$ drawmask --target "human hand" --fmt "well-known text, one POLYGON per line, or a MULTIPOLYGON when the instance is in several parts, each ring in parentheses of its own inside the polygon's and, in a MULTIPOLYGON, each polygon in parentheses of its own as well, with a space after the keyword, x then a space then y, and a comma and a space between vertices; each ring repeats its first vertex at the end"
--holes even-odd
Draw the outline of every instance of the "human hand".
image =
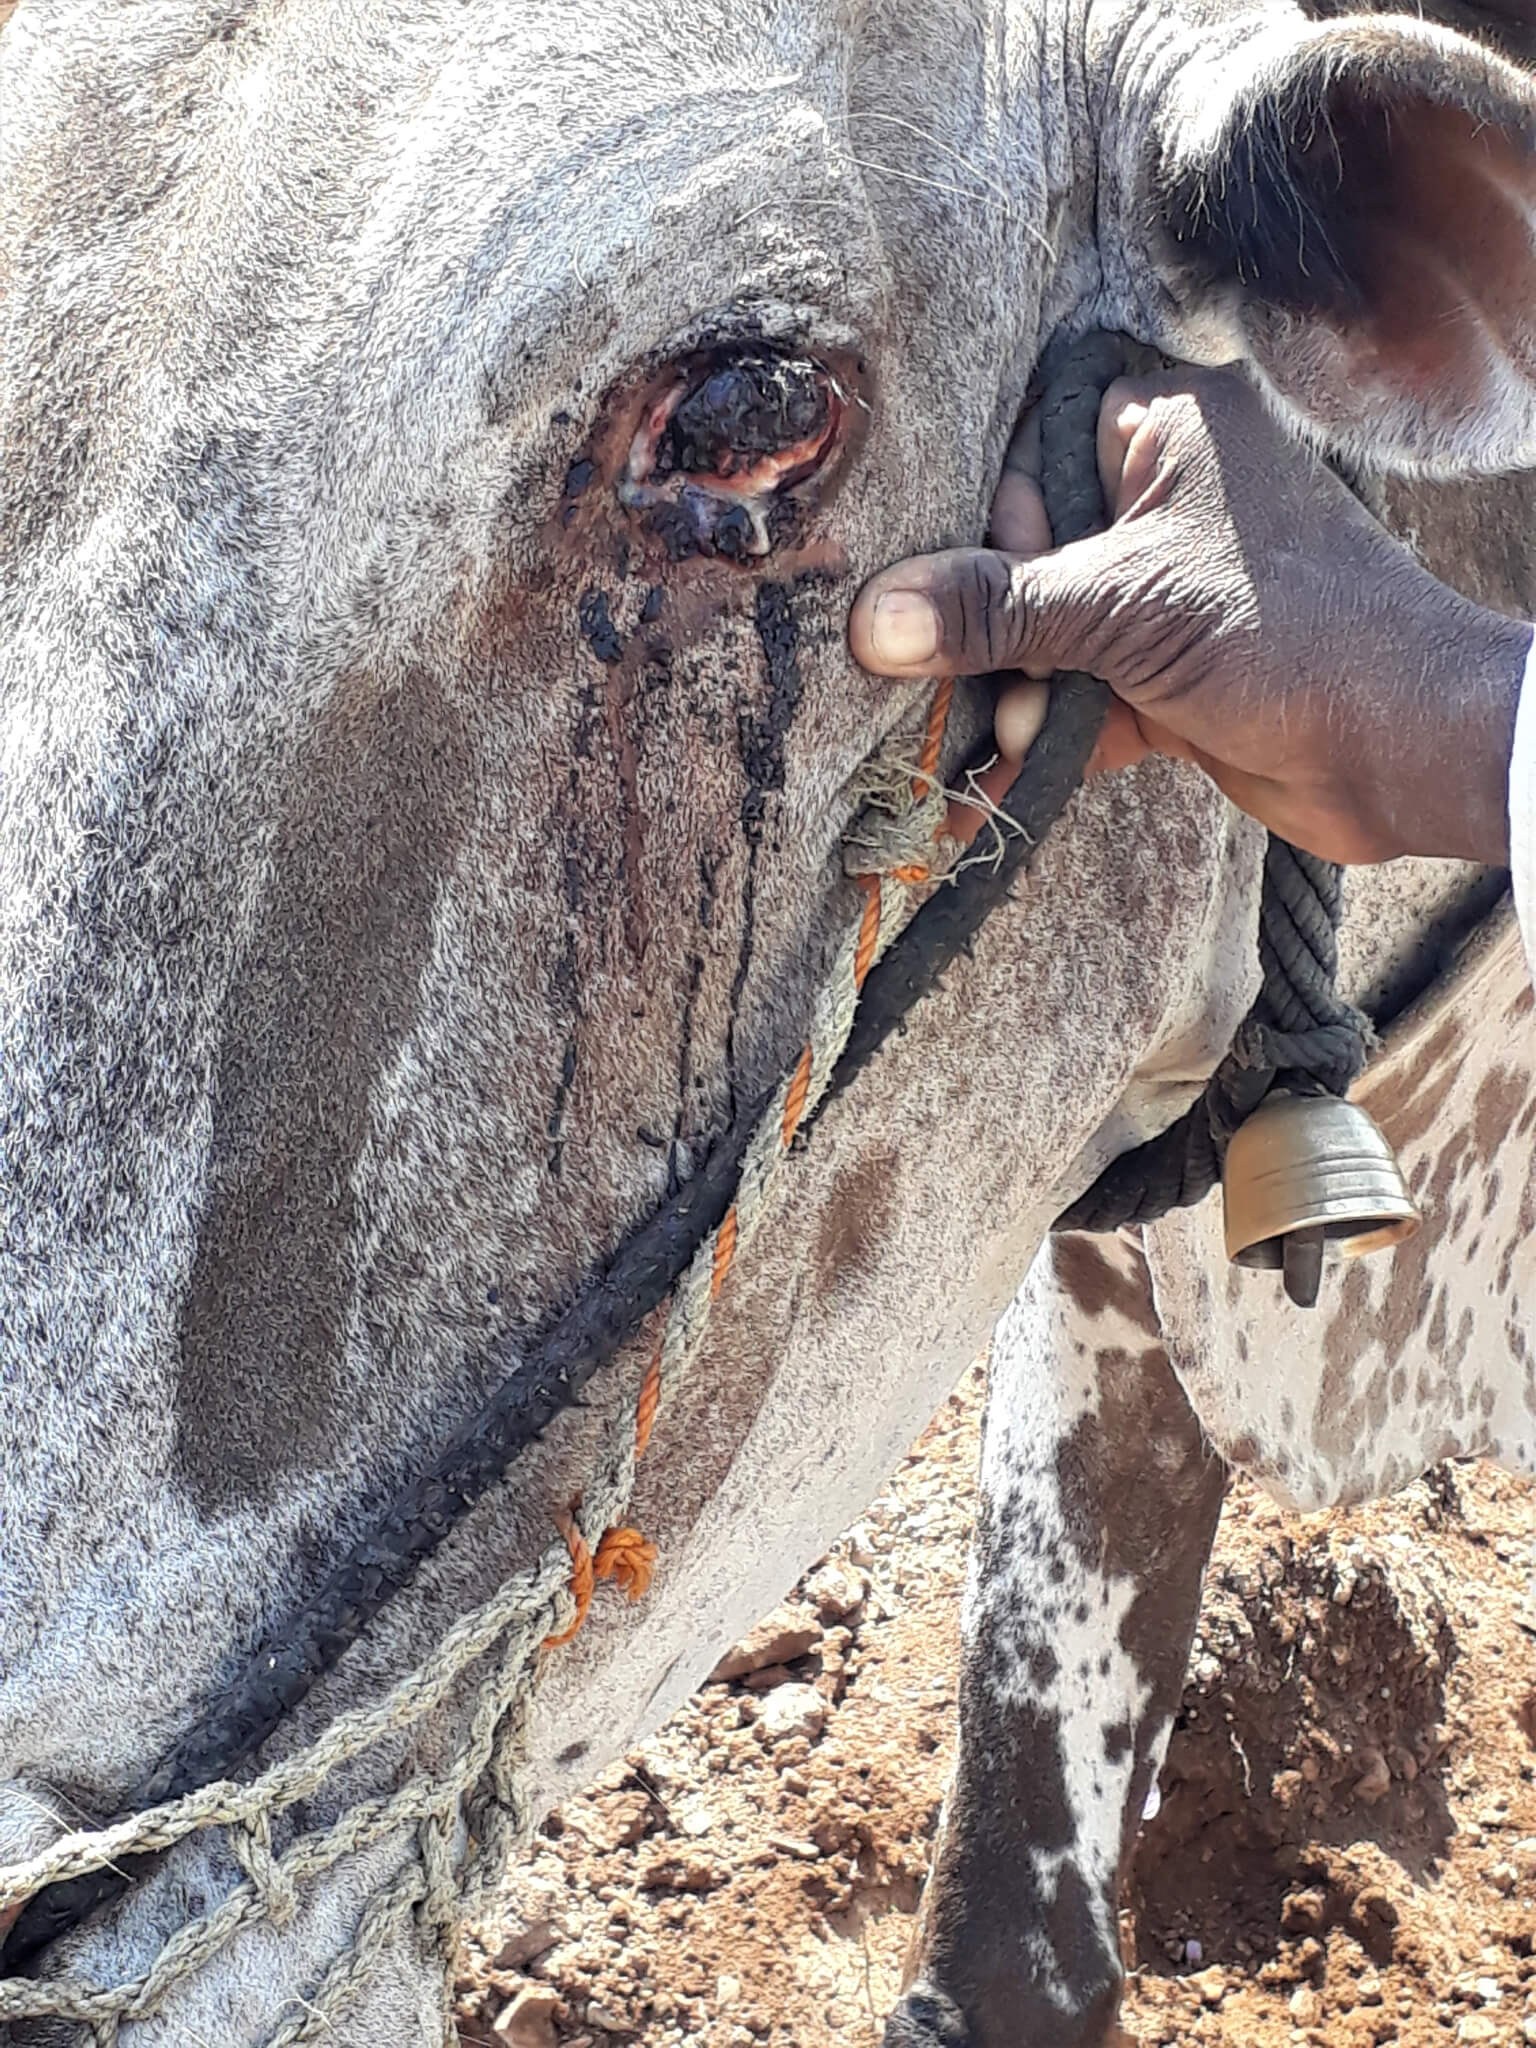
MULTIPOLYGON (((1107 392, 1100 418, 1099 463, 1114 522, 1105 533, 1051 552, 1027 422, 1015 439, 993 509, 993 549, 959 549, 898 564, 864 586, 850 618, 850 645, 865 667, 889 675, 1015 671, 1034 678, 1071 666, 1102 676, 1116 695, 1090 771, 1124 767, 1152 750, 1197 762, 1238 805, 1293 842, 1340 861, 1375 861, 1406 853, 1454 855, 1496 863, 1508 860, 1508 775, 1514 719, 1532 629, 1477 606, 1439 583, 1381 528, 1322 463, 1289 441, 1241 375, 1222 370, 1118 383, 1107 392)), ((998 700, 999 762, 980 781, 993 801, 1011 782, 1044 714, 1041 684, 1016 681, 998 700)))

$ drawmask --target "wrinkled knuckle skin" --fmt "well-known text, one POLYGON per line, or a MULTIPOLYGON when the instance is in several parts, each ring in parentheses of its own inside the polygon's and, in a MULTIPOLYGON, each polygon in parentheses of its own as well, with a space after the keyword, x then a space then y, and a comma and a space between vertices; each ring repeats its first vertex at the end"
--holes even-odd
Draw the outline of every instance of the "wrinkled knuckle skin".
POLYGON ((905 1994, 888 2019, 883 2039, 883 2048, 975 2048, 959 2008, 942 1992, 918 1985, 905 1994))
POLYGON ((1011 570, 1004 556, 978 549, 963 558, 947 588, 941 607, 944 617, 944 645, 949 657, 969 673, 1008 666, 1017 652, 1017 607, 1011 570))

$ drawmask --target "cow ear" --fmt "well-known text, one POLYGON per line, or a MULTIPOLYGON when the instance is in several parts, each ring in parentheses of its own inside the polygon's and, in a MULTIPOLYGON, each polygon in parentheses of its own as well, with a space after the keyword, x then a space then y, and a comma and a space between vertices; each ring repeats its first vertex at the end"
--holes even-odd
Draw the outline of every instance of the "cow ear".
POLYGON ((1284 409, 1353 459, 1413 472, 1438 474, 1536 464, 1536 90, 1523 72, 1453 31, 1397 17, 1358 18, 1268 32, 1200 77, 1181 80, 1178 116, 1164 131, 1159 210, 1173 241, 1172 281, 1187 309, 1212 315, 1284 409))

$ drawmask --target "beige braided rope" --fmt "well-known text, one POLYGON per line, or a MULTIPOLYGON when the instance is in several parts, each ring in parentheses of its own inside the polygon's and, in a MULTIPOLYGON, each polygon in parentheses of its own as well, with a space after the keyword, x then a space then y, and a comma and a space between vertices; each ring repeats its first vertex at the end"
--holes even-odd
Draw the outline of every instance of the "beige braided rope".
MULTIPOLYGON (((182 1984, 258 1921, 282 1928, 295 1915, 299 1885, 393 1836, 404 1838, 404 1864, 371 1896, 350 1939, 309 1995, 291 2000, 263 2048, 289 2048, 325 2037, 353 2001, 383 1950, 413 1921, 443 1963, 445 2041, 451 2040, 451 1974, 462 1901, 498 1878, 526 1829, 517 1790, 542 1643, 571 1617, 570 1553, 559 1541, 453 1626, 430 1654, 376 1702, 340 1713, 314 1742, 244 1784, 222 1780, 103 1828, 70 1832, 34 1857, 0 1868, 0 1917, 52 1883, 172 1846, 208 1828, 223 1828, 245 1877, 213 1908, 177 1929, 142 1976, 105 1988, 70 1976, 0 1979, 0 2021, 53 2017, 87 2025, 97 2048, 117 2048, 121 2025, 152 2017, 182 1984), (391 1795, 357 1800, 328 1827, 299 1834, 279 1853, 272 1848, 272 1818, 314 1795, 336 1771, 391 1735, 420 1725, 482 1658, 489 1664, 475 1691, 466 1734, 444 1770, 420 1773, 391 1795), (471 1822, 470 1850, 461 1869, 451 1850, 461 1813, 471 1822)), ((674 1290, 660 1346, 662 1399, 701 1350, 723 1274, 767 1219, 795 1133, 820 1099, 847 1039, 868 969, 910 918, 919 888, 931 878, 945 803, 933 775, 950 689, 941 689, 917 770, 886 757, 871 773, 871 805, 849 840, 849 864, 863 879, 865 905, 844 938, 814 1005, 806 1051, 776 1091, 747 1144, 732 1210, 695 1256, 674 1290)), ((574 1520, 589 1547, 617 1522, 634 1486, 638 1392, 618 1412, 574 1520)))

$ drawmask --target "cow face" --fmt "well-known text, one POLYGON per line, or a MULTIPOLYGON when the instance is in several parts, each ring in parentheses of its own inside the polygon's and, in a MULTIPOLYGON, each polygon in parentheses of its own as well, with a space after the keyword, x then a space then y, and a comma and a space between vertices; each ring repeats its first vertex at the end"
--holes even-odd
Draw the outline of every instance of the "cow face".
MULTIPOLYGON (((1339 430, 1362 374, 1374 243, 1351 244, 1315 305, 1296 262, 1266 285, 1287 173, 1238 146, 1291 86, 1260 19, 941 5, 418 5, 145 0, 127 16, 72 0, 23 0, 0 45, 0 1358, 0 1773, 19 1785, 14 1811, 107 1811, 488 1387, 487 1347, 532 1336, 799 1047, 817 978, 854 905, 838 856, 858 765, 922 706, 852 670, 842 620, 862 576, 902 551, 974 538, 1043 338, 1101 317, 1188 350, 1241 349, 1318 429, 1339 430), (1209 233, 1212 191, 1252 195, 1209 233)), ((1175 1076, 1151 1116, 1175 1114, 1243 1011, 1254 842, 1204 785, 1157 765, 1084 798, 983 947, 818 1131, 782 1225, 728 1294, 694 1390, 658 1436, 642 1502, 666 1563, 641 1627, 599 1627, 545 1687, 534 1757, 544 1800, 657 1718, 861 1501, 985 1334, 1055 1208, 1132 1129, 1110 1113, 1165 1049, 1175 1076)), ((568 1416, 313 1709, 374 1685, 547 1534, 586 1470, 593 1424, 568 1416)), ((1422 86, 1484 62, 1401 29, 1440 163, 1495 148, 1502 193, 1524 146, 1524 89, 1489 63, 1486 103, 1422 86)), ((1473 341, 1519 356, 1504 312, 1463 322, 1423 378, 1389 350, 1397 436, 1492 432, 1473 341)), ((131 1970, 188 1894, 224 1878, 179 1860, 105 1940, 107 1967, 131 1970)), ((250 1949, 243 1989, 209 1992, 208 2029, 233 2041, 284 1972, 250 1949)), ((1439 179, 1420 179, 1408 242, 1431 248, 1439 179)), ((318 1957, 348 1909, 344 1889, 308 1922, 318 1957)), ((979 695, 956 714, 951 760, 985 719, 979 695)), ((1342 201, 1320 175, 1305 220, 1342 201)), ((1388 150, 1363 113, 1349 147, 1388 150)))

